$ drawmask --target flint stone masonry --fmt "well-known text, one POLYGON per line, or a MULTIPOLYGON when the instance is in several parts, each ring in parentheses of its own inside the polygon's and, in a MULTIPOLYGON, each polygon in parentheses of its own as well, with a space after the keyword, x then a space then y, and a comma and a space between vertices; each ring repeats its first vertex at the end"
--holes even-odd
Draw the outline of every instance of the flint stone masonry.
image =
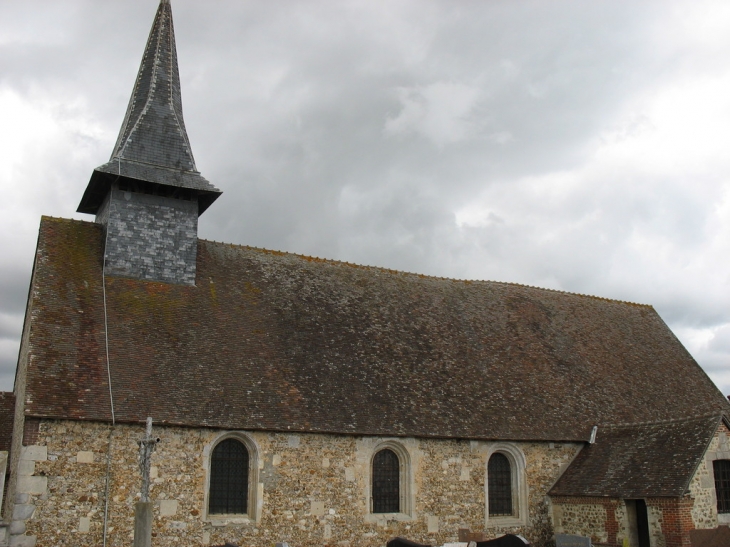
MULTIPOLYGON (((594 543, 612 545, 636 545, 638 541, 635 519, 631 518, 625 500, 609 498, 575 497, 553 496, 553 518, 556 534, 565 534, 589 537, 594 543)), ((650 544, 655 547, 686 547, 689 543, 688 531, 693 528, 690 514, 693 502, 692 497, 686 496, 682 498, 646 498, 650 544)))
POLYGON ((692 509, 692 521, 695 528, 700 529, 716 528, 720 524, 730 524, 730 515, 724 514, 718 514, 714 480, 713 460, 730 459, 730 448, 728 441, 730 432, 722 423, 716 434, 710 443, 704 457, 690 483, 690 496, 695 500, 692 509))
MULTIPOLYGON (((331 544, 380 547, 397 534, 434 546, 457 540, 460 527, 483 532, 487 540, 509 532, 522 534, 538 547, 548 544, 553 536, 545 495, 558 476, 560 466, 573 457, 579 445, 567 443, 550 448, 547 443, 514 443, 525 454, 529 514, 527 526, 507 528, 485 527, 485 473, 490 443, 435 439, 386 439, 371 437, 308 434, 294 435, 260 432, 243 433, 257 446, 259 481, 255 489, 255 503, 260 505, 260 517, 245 519, 210 519, 206 517, 205 496, 208 463, 206 457, 214 443, 228 432, 205 429, 154 427, 153 435, 162 438, 151 460, 158 472, 149 492, 153 503, 152 532, 155 546, 240 544, 266 547, 282 541, 303 547, 331 544), (369 450, 388 442, 400 442, 410 454, 412 509, 408 519, 367 521, 369 450), (464 468, 469 468, 469 480, 460 480, 464 468), (350 468, 354 481, 346 480, 350 468), (321 465, 326 457, 330 466, 321 465)), ((41 545, 99 546, 102 542, 106 466, 97 462, 105 462, 111 425, 98 423, 41 420, 37 442, 47 448, 49 458, 36 463, 36 475, 48 477, 46 495, 30 495, 23 515, 29 536, 37 536, 41 545), (97 464, 77 464, 78 451, 93 451, 97 464), (81 518, 88 518, 89 532, 80 533, 87 523, 81 518)), ((137 461, 137 440, 144 435, 144 424, 138 426, 118 425, 113 429, 108 545, 128 545, 140 485, 137 461)))
POLYGON ((196 268, 198 208, 197 202, 112 189, 96 215, 96 222, 104 226, 107 231, 106 240, 106 274, 110 275, 180 284, 194 285, 196 268))
POLYGON ((590 503, 590 499, 586 498, 582 503, 575 503, 567 504, 553 503, 553 519, 556 533, 576 536, 589 537, 593 542, 604 543, 608 542, 607 523, 608 512, 607 507, 599 503, 590 503))

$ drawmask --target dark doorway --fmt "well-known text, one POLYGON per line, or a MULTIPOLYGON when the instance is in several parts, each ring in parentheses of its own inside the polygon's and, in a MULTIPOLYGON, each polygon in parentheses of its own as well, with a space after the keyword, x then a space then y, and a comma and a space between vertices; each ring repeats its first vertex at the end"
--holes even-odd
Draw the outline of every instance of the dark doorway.
POLYGON ((637 529, 639 542, 639 547, 650 547, 650 543, 649 528, 647 507, 644 499, 638 499, 636 503, 637 529))
POLYGON ((637 499, 635 500, 625 500, 626 504, 629 522, 630 540, 631 547, 650 547, 650 541, 648 515, 646 503, 644 499, 637 499))

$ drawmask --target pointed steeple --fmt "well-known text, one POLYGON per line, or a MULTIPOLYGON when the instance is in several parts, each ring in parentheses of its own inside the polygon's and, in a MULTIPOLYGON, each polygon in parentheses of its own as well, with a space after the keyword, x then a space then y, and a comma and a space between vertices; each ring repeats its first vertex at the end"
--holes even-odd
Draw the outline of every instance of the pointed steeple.
POLYGON ((133 91, 121 129, 109 162, 95 169, 77 211, 96 215, 115 181, 125 180, 140 191, 157 195, 185 196, 198 202, 198 212, 202 213, 222 193, 197 172, 183 117, 179 75, 171 6, 169 0, 161 0, 150 33, 133 91))

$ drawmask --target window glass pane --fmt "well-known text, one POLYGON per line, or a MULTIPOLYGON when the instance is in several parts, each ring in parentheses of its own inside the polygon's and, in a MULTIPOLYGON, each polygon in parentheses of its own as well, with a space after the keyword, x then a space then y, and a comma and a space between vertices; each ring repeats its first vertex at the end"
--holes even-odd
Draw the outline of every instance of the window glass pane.
POLYGON ((216 445, 211 458, 211 466, 209 500, 209 514, 247 514, 248 490, 249 456, 247 449, 240 441, 233 439, 226 439, 216 445))
POLYGON ((510 462, 506 456, 499 453, 491 455, 488 465, 488 503, 490 516, 504 516, 513 514, 512 493, 512 482, 510 462))
POLYGON ((372 480, 373 513, 393 513, 400 512, 400 463, 397 455, 391 449, 385 449, 378 452, 373 459, 372 480))
POLYGON ((715 460, 713 463, 714 475, 717 503, 717 509, 718 513, 730 513, 730 460, 715 460))

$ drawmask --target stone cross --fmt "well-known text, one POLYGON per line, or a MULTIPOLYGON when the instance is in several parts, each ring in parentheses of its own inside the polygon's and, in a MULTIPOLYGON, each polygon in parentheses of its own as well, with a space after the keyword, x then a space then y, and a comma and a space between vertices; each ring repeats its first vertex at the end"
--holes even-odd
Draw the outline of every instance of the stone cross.
POLYGON ((158 438, 152 438, 152 418, 148 417, 146 421, 146 429, 145 438, 138 441, 139 449, 139 466, 142 477, 141 496, 140 502, 149 502, 150 473, 151 459, 152 452, 155 450, 156 444, 161 440, 158 438))

